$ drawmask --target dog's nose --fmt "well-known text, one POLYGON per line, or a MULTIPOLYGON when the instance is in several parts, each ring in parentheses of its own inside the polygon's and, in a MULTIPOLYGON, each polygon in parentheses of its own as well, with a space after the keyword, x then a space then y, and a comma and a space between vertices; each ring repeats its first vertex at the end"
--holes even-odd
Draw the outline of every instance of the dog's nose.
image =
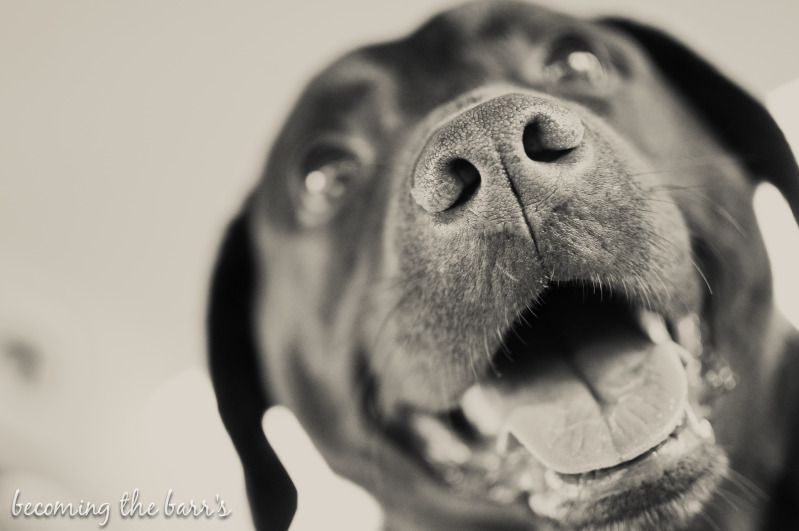
POLYGON ((565 156, 579 146, 583 139, 584 127, 577 114, 552 100, 532 95, 512 93, 494 98, 468 109, 435 130, 426 143, 415 166, 411 193, 416 203, 430 213, 439 213, 470 201, 482 187, 502 179, 517 187, 527 188, 536 185, 536 181, 554 173, 562 173, 567 166, 565 156))

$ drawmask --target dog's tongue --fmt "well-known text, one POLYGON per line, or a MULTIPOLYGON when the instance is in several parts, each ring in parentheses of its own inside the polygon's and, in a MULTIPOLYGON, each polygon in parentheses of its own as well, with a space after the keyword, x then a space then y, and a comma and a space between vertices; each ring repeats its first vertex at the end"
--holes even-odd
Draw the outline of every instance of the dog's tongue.
POLYGON ((480 384, 486 399, 503 421, 504 435, 511 434, 548 468, 564 474, 576 474, 617 465, 644 453, 666 439, 682 421, 686 405, 687 378, 680 359, 683 348, 667 339, 656 344, 638 330, 622 328, 595 334, 572 343, 569 354, 553 348, 531 352, 529 363, 515 364, 517 371, 493 382, 480 384))

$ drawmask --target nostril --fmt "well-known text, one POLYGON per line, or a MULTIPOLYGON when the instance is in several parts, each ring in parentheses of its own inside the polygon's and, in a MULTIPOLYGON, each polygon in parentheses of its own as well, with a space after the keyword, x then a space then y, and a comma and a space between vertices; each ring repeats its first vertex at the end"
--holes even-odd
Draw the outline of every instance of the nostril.
POLYGON ((525 154, 533 161, 550 163, 556 161, 573 150, 575 148, 559 149, 553 149, 545 145, 543 140, 544 134, 538 122, 532 122, 525 127, 522 138, 525 154))
POLYGON ((448 163, 447 170, 449 174, 462 184, 461 193, 452 207, 457 206, 466 202, 473 196, 480 184, 481 180, 481 176, 478 169, 472 163, 465 159, 461 158, 456 158, 448 163))

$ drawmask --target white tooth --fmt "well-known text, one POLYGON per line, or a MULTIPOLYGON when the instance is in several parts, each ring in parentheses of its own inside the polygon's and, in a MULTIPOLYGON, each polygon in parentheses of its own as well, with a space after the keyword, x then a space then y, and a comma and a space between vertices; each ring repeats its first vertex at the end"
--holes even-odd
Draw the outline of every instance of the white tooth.
POLYGON ((685 411, 689 426, 693 428, 696 428, 700 421, 699 417, 696 414, 692 406, 687 404, 685 411))
POLYGON ((501 503, 506 504, 514 502, 519 493, 515 490, 501 485, 497 485, 492 487, 489 491, 489 496, 495 501, 501 503))
POLYGON ((695 360, 690 352, 683 348, 677 350, 681 362, 683 366, 687 370, 690 368, 694 373, 695 360))
POLYGON ((544 474, 544 478, 547 485, 551 490, 556 490, 563 486, 564 482, 563 481, 556 472, 550 469, 547 469, 544 474))
POLYGON ((664 343, 671 340, 663 317, 657 313, 642 309, 637 314, 639 324, 652 342, 656 344, 664 343))
POLYGON ((680 356, 687 373, 692 382, 697 382, 701 381, 701 368, 700 357, 702 353, 701 334, 699 330, 698 317, 695 315, 689 315, 678 321, 675 326, 675 333, 678 344, 683 348, 680 352, 680 356))
POLYGON ((528 497, 528 504, 533 513, 552 518, 557 514, 562 500, 557 496, 542 494, 533 494, 528 497))
POLYGON ((704 439, 714 441, 715 439, 714 431, 711 424, 707 419, 698 417, 691 406, 686 407, 686 413, 689 425, 694 432, 704 439))
POLYGON ((708 371, 708 381, 716 388, 722 389, 726 391, 732 391, 737 385, 737 379, 732 369, 725 363, 714 370, 708 371))
POLYGON ((550 491, 532 494, 528 498, 528 505, 532 511, 536 514, 554 519, 560 519, 564 516, 564 512, 574 500, 580 496, 580 488, 578 485, 566 484, 563 489, 556 492, 550 491))
POLYGON ((465 416, 474 427, 482 434, 488 436, 495 436, 500 432, 502 425, 502 421, 486 399, 485 395, 478 385, 474 385, 465 392, 460 402, 460 406, 465 416))
POLYGON ((519 475, 517 479, 517 487, 522 490, 529 491, 533 489, 535 485, 535 479, 532 473, 527 471, 519 475))
POLYGON ((700 437, 713 442, 715 441, 715 436, 714 431, 710 422, 706 419, 702 419, 696 428, 696 430, 700 437))
POLYGON ((487 473, 492 473, 497 472, 502 464, 502 457, 489 449, 486 449, 473 454, 471 461, 475 464, 474 465, 480 468, 487 473))
POLYGON ((679 342, 682 346, 695 356, 699 356, 702 350, 701 339, 701 334, 699 326, 699 319, 697 315, 693 314, 682 318, 676 324, 676 335, 679 342))
POLYGON ((437 418, 427 415, 419 414, 414 416, 412 421, 415 429, 422 437, 424 441, 428 455, 437 462, 448 462, 458 464, 465 464, 471 457, 471 449, 461 441, 445 426, 437 418))

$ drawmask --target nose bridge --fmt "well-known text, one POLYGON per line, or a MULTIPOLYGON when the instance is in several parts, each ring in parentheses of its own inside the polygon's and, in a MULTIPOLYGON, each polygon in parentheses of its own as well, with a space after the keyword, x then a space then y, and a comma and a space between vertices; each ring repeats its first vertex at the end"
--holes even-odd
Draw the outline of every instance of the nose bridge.
POLYGON ((439 127, 430 137, 424 147, 416 164, 411 194, 418 205, 432 213, 443 212, 469 199, 479 188, 482 195, 498 193, 502 182, 521 180, 524 187, 536 186, 535 179, 542 179, 552 171, 544 166, 557 164, 558 156, 575 148, 582 142, 583 126, 578 116, 572 111, 548 98, 529 94, 511 93, 495 97, 467 109, 439 127))
POLYGON ((442 126, 437 132, 454 151, 465 151, 471 148, 491 148, 501 153, 516 144, 520 144, 524 127, 530 122, 535 120, 537 114, 545 114, 547 101, 541 98, 519 94, 509 94, 494 98, 476 105, 462 112, 442 126))
POLYGON ((521 139, 523 129, 544 101, 516 94, 512 94, 495 98, 476 106, 454 120, 457 121, 472 121, 478 124, 492 144, 501 151, 504 146, 514 144, 521 139))

